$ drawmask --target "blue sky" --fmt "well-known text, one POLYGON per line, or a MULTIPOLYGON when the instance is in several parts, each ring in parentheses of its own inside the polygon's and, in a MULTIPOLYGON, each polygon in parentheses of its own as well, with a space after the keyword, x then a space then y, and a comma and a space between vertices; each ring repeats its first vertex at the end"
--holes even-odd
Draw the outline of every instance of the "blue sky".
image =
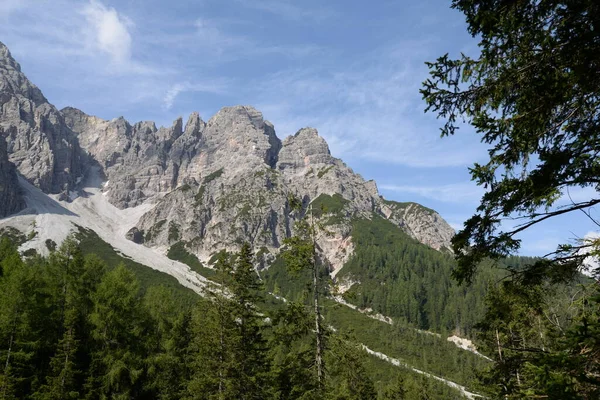
MULTIPOLYGON (((468 126, 453 138, 439 138, 440 120, 423 112, 424 104, 418 91, 428 72, 424 63, 444 54, 476 54, 476 42, 467 34, 463 16, 449 8, 450 0, 392 1, 365 2, 356 0, 304 1, 278 0, 0 0, 0 40, 7 45, 28 76, 57 107, 73 106, 108 120, 123 115, 130 121, 153 120, 160 125, 170 125, 174 119, 198 110, 205 121, 223 106, 239 104, 255 105, 273 123, 281 139, 304 126, 313 126, 328 140, 332 153, 368 179, 375 179, 384 197, 400 201, 415 201, 437 210, 456 228, 476 209, 482 190, 472 183, 466 167, 477 161, 485 161, 486 149, 468 126)), ((583 214, 556 219, 524 235, 523 254, 546 254, 559 242, 582 236, 596 228, 583 214)), ((571 197, 594 195, 594 191, 573 190, 571 197)))

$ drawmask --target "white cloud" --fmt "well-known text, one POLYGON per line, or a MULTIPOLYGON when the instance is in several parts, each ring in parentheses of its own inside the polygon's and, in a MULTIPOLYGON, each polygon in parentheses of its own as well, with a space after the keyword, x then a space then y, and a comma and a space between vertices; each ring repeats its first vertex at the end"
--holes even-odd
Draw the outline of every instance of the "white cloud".
POLYGON ((224 93, 230 84, 228 81, 221 79, 217 79, 210 82, 202 83, 195 83, 187 82, 177 83, 171 86, 166 92, 163 99, 163 107, 168 110, 171 109, 178 95, 183 92, 201 92, 219 94, 224 93))
POLYGON ((274 124, 280 134, 288 135, 307 125, 314 126, 329 143, 333 154, 343 158, 363 159, 376 162, 421 167, 466 166, 485 157, 485 146, 479 143, 479 138, 469 130, 451 138, 440 138, 438 128, 441 123, 431 116, 424 115, 424 104, 418 91, 427 72, 421 61, 428 58, 423 52, 430 44, 428 40, 418 42, 408 41, 390 48, 381 48, 348 62, 334 62, 325 56, 319 58, 318 64, 300 69, 287 70, 275 73, 265 79, 258 80, 251 85, 253 98, 260 97, 256 104, 274 124))
POLYGON ((483 194, 483 189, 472 183, 464 182, 466 183, 458 183, 435 186, 388 185, 384 184, 379 186, 380 189, 387 190, 399 193, 404 193, 415 194, 422 197, 431 199, 442 202, 451 203, 464 203, 473 204, 477 203, 483 194))
POLYGON ((167 92, 163 100, 164 107, 167 109, 171 109, 172 106, 176 97, 184 90, 185 90, 185 86, 182 84, 174 84, 167 92))
POLYGON ((292 59, 300 58, 315 54, 321 51, 320 47, 309 44, 281 45, 271 44, 257 41, 247 36, 231 32, 227 29, 231 22, 218 19, 198 18, 194 23, 195 32, 192 37, 177 37, 177 41, 189 47, 188 43, 193 43, 194 47, 188 50, 196 50, 201 49, 211 55, 204 61, 208 63, 215 62, 225 62, 233 60, 254 58, 271 54, 280 55, 292 59))
POLYGON ((85 16, 88 23, 93 29, 93 36, 92 43, 98 49, 109 55, 114 63, 124 63, 129 61, 131 57, 131 49, 132 39, 130 34, 128 28, 132 23, 129 19, 121 15, 113 8, 107 7, 97 0, 92 0, 83 8, 82 12, 85 16))

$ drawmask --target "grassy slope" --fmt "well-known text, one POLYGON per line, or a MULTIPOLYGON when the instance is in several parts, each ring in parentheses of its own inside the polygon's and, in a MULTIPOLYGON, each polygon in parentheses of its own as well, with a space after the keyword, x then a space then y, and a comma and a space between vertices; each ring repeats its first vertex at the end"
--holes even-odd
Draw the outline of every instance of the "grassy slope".
POLYGON ((79 231, 76 236, 79 241, 81 250, 85 254, 95 254, 100 258, 106 262, 109 268, 113 268, 122 263, 135 274, 143 291, 152 286, 161 286, 165 287, 179 300, 187 304, 191 304, 196 302, 198 298, 196 293, 180 284, 174 277, 165 273, 158 271, 136 262, 126 257, 119 253, 110 245, 102 240, 96 233, 91 230, 79 227, 79 231))

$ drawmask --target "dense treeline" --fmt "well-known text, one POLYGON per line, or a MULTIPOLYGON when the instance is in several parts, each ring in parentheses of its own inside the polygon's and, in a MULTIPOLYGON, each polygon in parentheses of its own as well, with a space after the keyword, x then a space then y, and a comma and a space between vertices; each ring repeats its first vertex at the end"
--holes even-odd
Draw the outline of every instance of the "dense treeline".
POLYGON ((124 265, 108 266, 95 255, 83 255, 75 240, 69 239, 47 257, 34 256, 23 259, 10 240, 2 238, 0 249, 0 399, 128 399, 132 398, 165 399, 418 399, 425 395, 434 398, 457 397, 456 392, 402 372, 402 376, 370 359, 351 337, 330 331, 326 332, 325 360, 328 367, 323 385, 318 385, 314 362, 313 319, 309 308, 301 302, 287 304, 267 313, 256 307, 264 302, 264 291, 253 267, 253 256, 248 245, 235 256, 221 255, 216 264, 215 284, 208 289, 206 298, 178 296, 171 287, 156 286, 142 287, 133 272, 124 265))
MULTIPOLYGON (((355 249, 352 257, 338 276, 338 280, 356 282, 346 295, 348 300, 362 307, 369 307, 382 314, 402 319, 421 329, 445 333, 453 333, 463 336, 471 336, 474 325, 482 319, 485 309, 485 295, 490 285, 495 285, 505 273, 500 269, 491 267, 490 263, 481 267, 480 272, 469 287, 459 287, 450 276, 456 264, 452 255, 434 250, 414 240, 388 221, 374 215, 372 220, 355 220, 352 235, 355 249)), ((516 268, 531 261, 525 257, 515 257, 500 261, 516 268)))

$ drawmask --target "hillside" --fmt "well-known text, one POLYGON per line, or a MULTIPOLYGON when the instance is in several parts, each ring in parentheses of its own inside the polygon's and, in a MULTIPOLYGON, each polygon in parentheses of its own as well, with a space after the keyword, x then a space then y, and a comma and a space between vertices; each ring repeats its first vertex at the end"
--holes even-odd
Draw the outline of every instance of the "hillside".
MULTIPOLYGON (((317 247, 333 287, 341 287, 341 292, 330 291, 328 319, 335 330, 350 333, 372 354, 440 384, 464 392, 472 383, 472 368, 486 364, 484 357, 445 339, 455 334, 467 336, 483 309, 483 295, 489 274, 469 290, 453 288, 450 276, 453 263, 449 248, 453 230, 435 211, 414 203, 400 203, 386 200, 379 194, 375 181, 367 181, 330 153, 327 143, 314 128, 305 128, 282 141, 276 136, 274 126, 257 110, 248 106, 225 107, 205 123, 196 112, 190 115, 185 125, 180 117, 169 127, 158 127, 151 121, 131 123, 121 117, 106 121, 70 107, 59 111, 46 100, 41 91, 26 78, 6 47, 0 43, 0 132, 7 145, 0 139, 0 218, 0 231, 6 234, 19 230, 25 239, 20 241, 20 253, 48 255, 71 234, 75 234, 85 252, 96 253, 110 264, 124 260, 146 287, 159 284, 162 279, 171 288, 175 282, 202 295, 214 274, 212 259, 221 251, 237 252, 244 241, 250 243, 258 257, 256 264, 268 291, 277 295, 265 309, 280 307, 286 298, 292 300, 299 296, 301 283, 289 276, 279 256, 283 241, 295 233, 295 223, 311 212, 327 233, 317 237, 317 247), (452 366, 438 363, 439 356, 451 361, 452 366), (301 202, 298 210, 291 206, 295 198, 301 202), (159 272, 143 273, 148 267, 159 272)), ((391 379, 380 362, 372 360, 372 375, 385 382, 391 379)))

